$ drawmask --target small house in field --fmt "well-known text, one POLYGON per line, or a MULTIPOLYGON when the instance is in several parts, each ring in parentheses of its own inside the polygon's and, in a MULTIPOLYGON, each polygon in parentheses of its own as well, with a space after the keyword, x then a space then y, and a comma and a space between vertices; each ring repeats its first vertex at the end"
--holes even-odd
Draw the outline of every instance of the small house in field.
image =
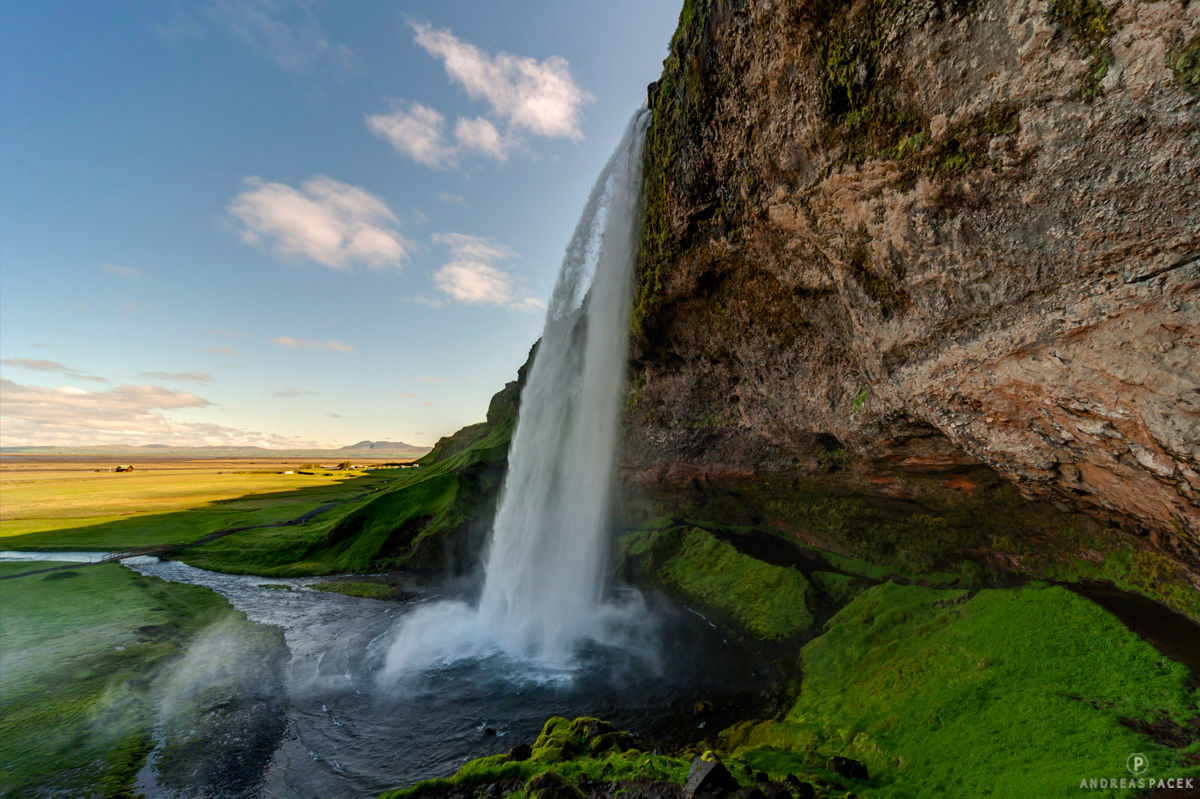
POLYGON ((130 472, 134 470, 134 465, 127 465, 125 466, 117 466, 114 471, 118 473, 126 472, 130 472))

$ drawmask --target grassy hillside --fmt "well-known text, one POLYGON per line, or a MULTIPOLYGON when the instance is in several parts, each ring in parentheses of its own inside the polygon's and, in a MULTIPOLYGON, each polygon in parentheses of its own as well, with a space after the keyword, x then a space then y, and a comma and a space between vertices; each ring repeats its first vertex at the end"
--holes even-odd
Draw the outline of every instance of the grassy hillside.
POLYGON ((280 576, 306 576, 391 568, 434 568, 448 565, 459 570, 473 568, 485 541, 507 465, 509 443, 516 424, 520 392, 537 346, 514 380, 492 398, 486 420, 440 440, 433 450, 418 462, 420 467, 391 474, 389 487, 361 503, 340 508, 300 526, 243 531, 187 551, 182 557, 190 564, 219 571, 280 576))

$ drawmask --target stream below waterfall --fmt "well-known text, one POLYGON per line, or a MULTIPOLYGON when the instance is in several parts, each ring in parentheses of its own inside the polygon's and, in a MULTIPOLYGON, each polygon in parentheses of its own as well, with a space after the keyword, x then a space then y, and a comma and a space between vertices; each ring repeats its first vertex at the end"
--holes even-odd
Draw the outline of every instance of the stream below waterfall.
MULTIPOLYGON (((651 741, 677 742, 703 736, 707 726, 719 729, 762 701, 762 688, 745 653, 721 637, 704 618, 655 599, 651 602, 656 640, 653 650, 641 651, 585 645, 570 668, 550 668, 495 655, 426 668, 395 684, 381 685, 376 679, 399 618, 424 604, 454 595, 443 586, 413 585, 412 598, 403 602, 353 598, 303 587, 313 579, 280 579, 212 573, 178 562, 146 557, 124 561, 139 573, 204 586, 221 594, 253 621, 282 629, 288 650, 278 680, 266 668, 257 691, 275 679, 282 701, 258 702, 260 717, 253 727, 225 735, 248 752, 274 752, 261 763, 241 763, 252 758, 224 758, 247 771, 179 792, 159 785, 153 752, 137 787, 150 799, 192 799, 289 796, 303 799, 368 797, 430 777, 451 775, 468 759, 504 752, 516 744, 533 741, 548 717, 598 716, 651 741), (695 716, 697 702, 711 703, 714 710, 695 716), (286 585, 290 590, 263 588, 265 584, 286 585), (243 740, 259 734, 263 741, 243 740)), ((214 765, 225 741, 210 741, 214 765)))

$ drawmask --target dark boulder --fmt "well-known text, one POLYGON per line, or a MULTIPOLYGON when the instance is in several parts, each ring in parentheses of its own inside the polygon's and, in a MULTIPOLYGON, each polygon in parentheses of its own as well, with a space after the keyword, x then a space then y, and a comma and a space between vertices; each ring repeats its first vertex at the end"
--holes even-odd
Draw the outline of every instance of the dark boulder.
POLYGON ((867 766, 859 761, 839 756, 831 757, 827 765, 828 769, 840 775, 855 779, 865 780, 869 779, 868 774, 867 766))
POLYGON ((716 755, 708 754, 704 756, 698 756, 693 760, 689 774, 684 786, 683 792, 685 799, 695 799, 695 797, 713 797, 737 791, 740 786, 716 755))
POLYGON ((789 773, 785 779, 785 783, 790 788, 796 799, 814 799, 815 794, 815 790, 812 784, 800 780, 793 774, 789 773))
POLYGON ((507 756, 507 761, 522 761, 529 760, 532 755, 532 749, 531 745, 526 743, 515 746, 511 748, 507 756))
POLYGON ((760 786, 765 799, 792 799, 792 792, 782 782, 765 782, 760 786))

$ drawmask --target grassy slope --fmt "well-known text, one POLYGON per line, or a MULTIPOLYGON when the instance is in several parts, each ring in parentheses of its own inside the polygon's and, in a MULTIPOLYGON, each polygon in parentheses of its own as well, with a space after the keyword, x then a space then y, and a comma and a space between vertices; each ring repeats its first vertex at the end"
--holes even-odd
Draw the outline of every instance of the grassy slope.
POLYGON ((420 460, 421 468, 402 471, 389 488, 358 505, 324 515, 302 526, 240 532, 188 551, 183 558, 192 565, 220 571, 278 576, 311 576, 389 568, 439 567, 448 564, 464 567, 476 558, 484 529, 491 518, 505 467, 510 439, 516 424, 519 393, 533 355, 520 371, 518 379, 493 396, 485 422, 465 428, 439 442, 433 451, 420 460))
MULTIPOLYGON (((143 577, 114 563, 0 582, 0 760, 0 794, 13 797, 38 795, 36 789, 58 788, 73 796, 123 797, 149 749, 152 697, 148 689, 161 669, 199 630, 234 613, 223 598, 205 589, 143 577)), ((0 564, 0 574, 23 571, 43 564, 0 564)))
POLYGON ((757 768, 778 773, 839 753, 868 763, 876 788, 864 795, 883 797, 946 795, 1025 797, 1074 796, 1081 778, 1117 775, 1130 752, 1146 752, 1155 766, 1154 776, 1200 775, 1200 768, 1184 760, 1200 752, 1200 742, 1178 751, 1154 742, 1121 724, 1121 717, 1186 724, 1200 712, 1196 690, 1188 690, 1188 669, 1165 658, 1100 608, 1062 588, 1037 586, 970 594, 886 583, 865 592, 830 621, 826 633, 803 648, 801 696, 783 721, 734 729, 726 743, 757 768))

